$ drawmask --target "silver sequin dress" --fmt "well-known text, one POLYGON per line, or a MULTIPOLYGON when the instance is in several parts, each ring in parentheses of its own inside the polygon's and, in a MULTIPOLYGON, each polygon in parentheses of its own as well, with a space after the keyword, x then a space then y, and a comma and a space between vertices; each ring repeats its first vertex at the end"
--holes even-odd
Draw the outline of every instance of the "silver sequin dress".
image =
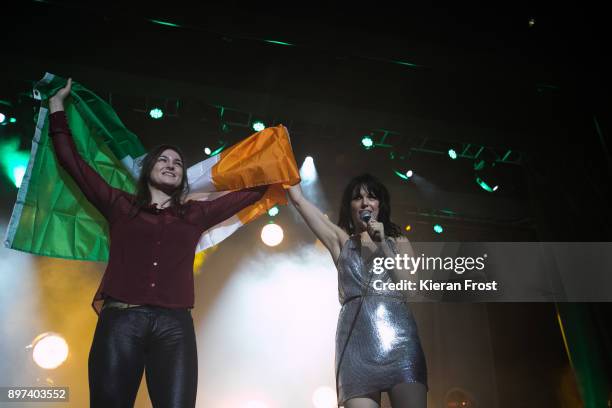
MULTIPOLYGON (((352 237, 344 244, 337 262, 339 295, 339 299, 342 306, 339 316, 336 335, 336 354, 335 358, 339 405, 349 399, 378 391, 387 391, 397 384, 417 382, 427 385, 427 375, 426 364, 413 314, 401 293, 387 290, 375 290, 372 284, 376 279, 385 282, 392 282, 390 275, 386 272, 372 275, 372 258, 384 255, 380 249, 366 261, 361 258, 361 243, 359 237, 352 237), (371 281, 366 294, 366 285, 371 281)), ((389 246, 395 251, 394 241, 388 239, 389 246)))

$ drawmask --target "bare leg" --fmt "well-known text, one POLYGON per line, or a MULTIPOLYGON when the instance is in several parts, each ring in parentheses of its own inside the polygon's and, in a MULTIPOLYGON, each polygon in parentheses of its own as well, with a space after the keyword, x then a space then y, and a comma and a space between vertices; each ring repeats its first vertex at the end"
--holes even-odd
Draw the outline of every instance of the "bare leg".
POLYGON ((394 386, 389 393, 391 404, 393 408, 427 408, 427 390, 424 384, 418 383, 402 383, 394 386))
POLYGON ((381 399, 380 393, 373 393, 358 397, 352 398, 346 401, 343 408, 380 408, 380 397, 381 399))

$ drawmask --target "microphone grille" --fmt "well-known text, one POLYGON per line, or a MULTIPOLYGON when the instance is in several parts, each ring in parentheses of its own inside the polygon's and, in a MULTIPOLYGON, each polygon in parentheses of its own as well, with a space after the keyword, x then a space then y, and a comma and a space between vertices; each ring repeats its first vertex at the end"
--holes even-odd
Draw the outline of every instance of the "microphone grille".
POLYGON ((360 215, 361 220, 367 223, 371 218, 372 215, 371 211, 366 211, 368 210, 361 212, 360 215))

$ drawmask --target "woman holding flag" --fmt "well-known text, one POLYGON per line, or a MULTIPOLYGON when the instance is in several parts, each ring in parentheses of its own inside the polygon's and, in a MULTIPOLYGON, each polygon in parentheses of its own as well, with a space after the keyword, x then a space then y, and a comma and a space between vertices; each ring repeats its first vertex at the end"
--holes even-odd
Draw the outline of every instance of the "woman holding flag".
POLYGON ((232 192, 210 201, 185 200, 189 189, 183 156, 179 149, 171 145, 158 146, 149 152, 143 162, 135 195, 113 188, 85 162, 76 150, 64 111, 64 102, 71 92, 72 79, 49 100, 50 118, 50 133, 58 163, 69 174, 83 194, 107 220, 110 233, 110 251, 108 264, 93 304, 103 303, 102 308, 96 307, 99 317, 89 357, 90 407, 133 407, 144 370, 153 407, 195 407, 197 385, 197 355, 194 327, 190 311, 194 303, 193 263, 196 245, 203 231, 223 221, 262 198, 267 188, 263 186, 232 192))
POLYGON ((397 271, 390 269, 374 276, 371 261, 374 257, 385 257, 394 258, 400 251, 412 255, 413 251, 407 239, 402 236, 401 230, 390 218, 390 199, 387 187, 370 175, 366 174, 352 179, 345 188, 342 198, 338 225, 334 224, 316 207, 304 197, 299 184, 289 188, 289 195, 292 202, 311 229, 329 251, 338 270, 338 280, 339 296, 342 307, 339 317, 336 336, 336 380, 339 404, 347 408, 380 408, 381 391, 388 391, 393 408, 422 408, 427 406, 427 381, 426 364, 418 334, 415 320, 403 294, 399 292, 375 288, 374 280, 386 282, 398 281, 397 271))

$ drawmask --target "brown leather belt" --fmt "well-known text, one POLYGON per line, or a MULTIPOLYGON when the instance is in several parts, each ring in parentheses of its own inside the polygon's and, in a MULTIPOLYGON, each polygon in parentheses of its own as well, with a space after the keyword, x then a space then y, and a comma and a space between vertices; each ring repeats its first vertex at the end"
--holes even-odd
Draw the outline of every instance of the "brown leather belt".
POLYGON ((114 299, 106 299, 103 304, 102 309, 103 310, 107 308, 114 308, 125 309, 142 306, 143 305, 125 303, 114 299))

